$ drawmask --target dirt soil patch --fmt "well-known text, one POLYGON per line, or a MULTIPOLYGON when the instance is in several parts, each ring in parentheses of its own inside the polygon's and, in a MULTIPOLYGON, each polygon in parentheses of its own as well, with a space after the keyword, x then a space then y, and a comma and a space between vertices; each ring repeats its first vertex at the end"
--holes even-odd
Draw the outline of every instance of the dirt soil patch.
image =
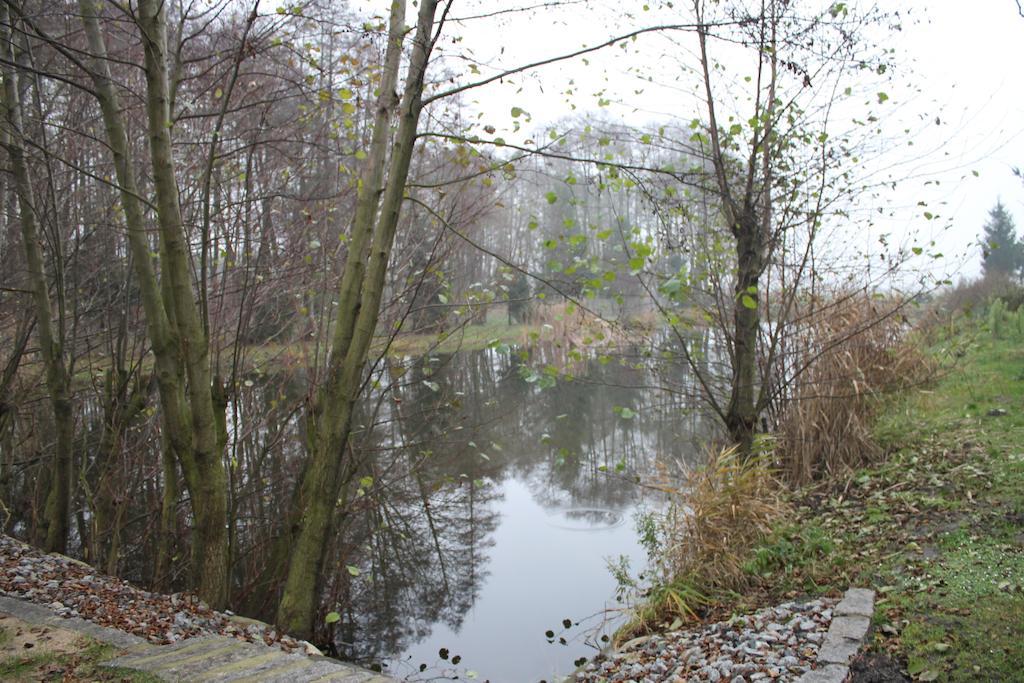
POLYGON ((44 626, 33 625, 9 615, 0 612, 0 659, 21 656, 59 655, 68 654, 81 650, 82 635, 66 629, 44 626))
POLYGON ((850 675, 848 679, 849 683, 908 683, 911 679, 903 673, 898 662, 886 654, 874 653, 863 653, 855 658, 850 665, 850 675))

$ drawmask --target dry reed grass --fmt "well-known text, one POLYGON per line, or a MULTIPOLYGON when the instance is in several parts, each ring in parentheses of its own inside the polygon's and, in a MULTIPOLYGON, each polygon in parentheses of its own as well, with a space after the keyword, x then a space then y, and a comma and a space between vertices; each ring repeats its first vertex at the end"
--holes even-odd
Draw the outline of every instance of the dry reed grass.
POLYGON ((733 446, 711 456, 706 465, 693 471, 688 477, 683 488, 674 493, 678 497, 667 517, 666 560, 673 576, 699 579, 698 584, 720 591, 737 591, 749 588, 754 577, 743 569, 750 550, 769 533, 774 522, 784 515, 788 508, 783 495, 784 489, 767 456, 743 457, 733 446))
POLYGON ((791 357, 803 366, 781 406, 774 447, 775 457, 786 478, 792 483, 803 484, 822 477, 847 472, 877 459, 882 453, 873 438, 872 428, 880 400, 887 393, 924 382, 933 373, 934 365, 921 349, 907 341, 910 331, 897 301, 879 302, 869 300, 865 295, 837 299, 843 303, 821 308, 808 316, 798 335, 789 341, 791 357))
POLYGON ((882 455, 873 438, 873 421, 884 393, 923 383, 935 369, 928 356, 907 340, 911 332, 899 301, 873 301, 865 296, 837 296, 826 307, 819 302, 809 311, 798 312, 799 331, 787 339, 786 359, 793 382, 779 409, 778 431, 760 443, 762 452, 748 457, 731 447, 711 456, 706 465, 692 472, 680 487, 664 483, 655 486, 669 494, 673 503, 658 525, 661 544, 657 560, 659 575, 629 626, 617 636, 622 639, 676 619, 696 618, 719 597, 756 589, 764 577, 749 568, 756 549, 763 546, 774 530, 791 512, 787 484, 801 484, 823 475, 844 472, 882 455))
POLYGON ((765 539, 773 527, 790 509, 784 495, 784 487, 767 457, 744 458, 733 446, 710 455, 706 464, 690 473, 681 485, 654 485, 669 495, 671 503, 665 516, 658 520, 659 541, 656 557, 652 556, 657 574, 644 602, 634 611, 632 621, 616 635, 619 640, 647 632, 661 624, 701 619, 705 609, 715 603, 717 597, 751 588, 761 579, 745 569, 751 550, 765 539))
MULTIPOLYGON (((529 319, 530 325, 540 327, 540 340, 559 342, 571 348, 600 348, 626 345, 629 341, 629 337, 621 326, 600 318, 577 305, 563 302, 538 305, 531 309, 529 319)), ((524 344, 535 340, 524 338, 524 344)))

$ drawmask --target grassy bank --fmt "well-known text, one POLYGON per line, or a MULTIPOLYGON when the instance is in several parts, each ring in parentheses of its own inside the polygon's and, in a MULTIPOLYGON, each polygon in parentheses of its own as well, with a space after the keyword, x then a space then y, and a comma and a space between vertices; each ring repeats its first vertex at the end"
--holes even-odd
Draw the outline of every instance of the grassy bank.
POLYGON ((7 615, 0 614, 0 681, 58 681, 73 682, 116 681, 120 683, 154 683, 160 680, 144 673, 117 668, 105 668, 102 663, 120 654, 111 646, 97 642, 67 629, 31 624, 7 615))
POLYGON ((886 455, 878 464, 831 483, 788 496, 785 514, 776 517, 768 536, 737 553, 744 580, 728 591, 696 580, 677 582, 675 589, 711 613, 746 610, 799 596, 835 594, 851 585, 873 587, 879 596, 870 648, 874 655, 916 680, 991 681, 1022 680, 1024 668, 1024 344, 993 340, 987 332, 979 331, 974 337, 958 336, 944 346, 956 346, 957 363, 928 387, 910 389, 887 400, 878 417, 874 436, 886 455))
POLYGON ((889 456, 883 465, 856 473, 843 489, 799 498, 795 523, 780 528, 755 555, 769 571, 774 593, 821 592, 858 584, 872 587, 880 593, 872 649, 891 655, 916 680, 1020 680, 1024 659, 1024 347, 980 333, 975 339, 964 339, 960 364, 935 385, 896 397, 886 406, 876 428, 876 437, 889 456))

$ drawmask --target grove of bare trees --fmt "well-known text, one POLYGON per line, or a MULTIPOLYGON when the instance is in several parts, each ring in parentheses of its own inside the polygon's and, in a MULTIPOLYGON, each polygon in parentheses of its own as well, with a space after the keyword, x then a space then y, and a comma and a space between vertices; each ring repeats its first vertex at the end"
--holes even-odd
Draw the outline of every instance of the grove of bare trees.
MULTIPOLYGON (((848 123, 848 102, 871 90, 865 121, 885 105, 874 81, 884 76, 886 55, 861 39, 887 19, 842 3, 704 2, 663 10, 661 23, 623 15, 620 28, 587 45, 554 49, 513 65, 478 64, 449 48, 491 14, 545 11, 452 1, 384 2, 377 15, 325 0, 270 6, 267 1, 3 0, 0 10, 3 165, 0 186, 0 495, 3 530, 161 590, 193 589, 209 605, 262 616, 302 639, 323 635, 331 601, 355 599, 332 577, 359 572, 345 559, 356 545, 418 546, 411 554, 446 559, 432 515, 473 517, 463 539, 474 554, 495 526, 471 477, 443 471, 417 443, 429 432, 449 434, 444 409, 513 393, 498 376, 543 390, 568 380, 586 360, 633 370, 718 426, 718 436, 750 453, 805 387, 799 378, 833 346, 898 316, 909 299, 886 292, 868 317, 826 339, 807 336, 815 320, 881 288, 910 254, 897 251, 867 270, 835 237, 855 228, 846 210, 873 186, 852 161, 873 130, 848 123), (524 138, 504 140, 473 120, 469 96, 514 77, 534 78, 653 36, 695 57, 686 73, 696 92, 669 121, 623 121, 593 113, 538 123, 524 138), (436 350, 459 341, 505 358, 457 380, 461 394, 445 393, 433 373, 436 350), (415 510, 406 537, 399 532, 388 503, 415 510), (445 396, 449 401, 410 423, 403 414, 445 396), (435 514, 428 501, 442 493, 446 504, 435 514)), ((477 584, 472 572, 454 573, 471 603, 477 584)), ((517 107, 502 115, 527 129, 529 113, 517 107)), ((553 421, 577 443, 588 437, 553 421)))

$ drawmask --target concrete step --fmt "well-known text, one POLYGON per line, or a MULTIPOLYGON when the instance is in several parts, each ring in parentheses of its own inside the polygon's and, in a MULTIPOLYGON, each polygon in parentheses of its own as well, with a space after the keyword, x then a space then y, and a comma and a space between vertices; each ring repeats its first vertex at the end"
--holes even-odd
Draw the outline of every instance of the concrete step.
POLYGON ((208 636, 183 641, 170 645, 142 645, 129 649, 124 655, 109 661, 104 665, 143 671, 166 681, 279 681, 283 683, 303 683, 315 681, 327 681, 349 683, 387 683, 391 679, 357 667, 324 657, 311 657, 300 654, 288 654, 275 647, 251 643, 224 636, 208 636))

